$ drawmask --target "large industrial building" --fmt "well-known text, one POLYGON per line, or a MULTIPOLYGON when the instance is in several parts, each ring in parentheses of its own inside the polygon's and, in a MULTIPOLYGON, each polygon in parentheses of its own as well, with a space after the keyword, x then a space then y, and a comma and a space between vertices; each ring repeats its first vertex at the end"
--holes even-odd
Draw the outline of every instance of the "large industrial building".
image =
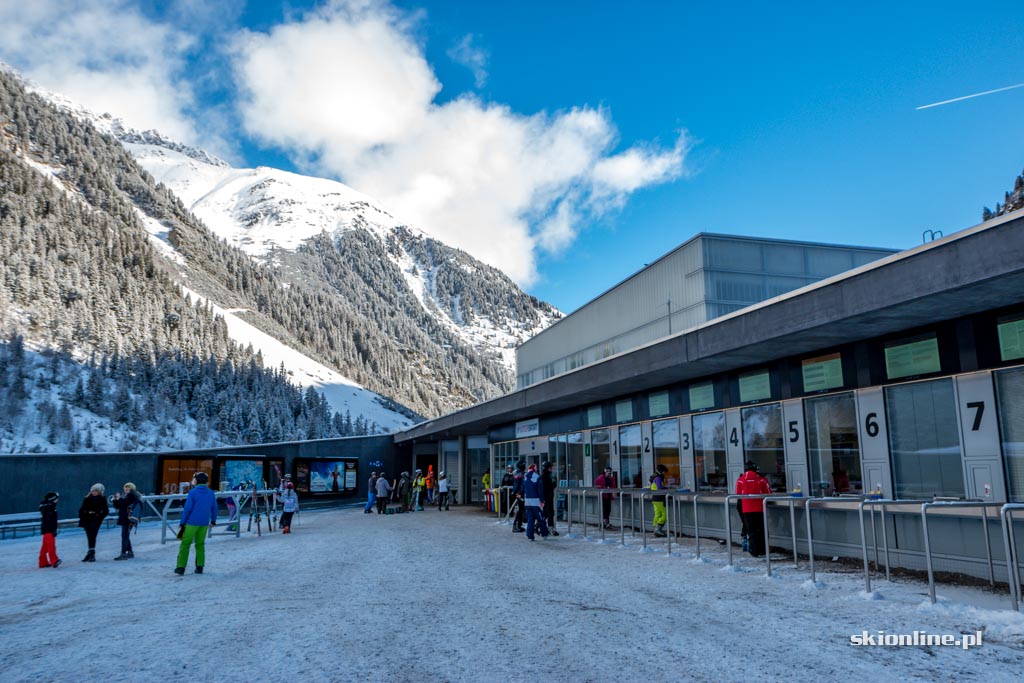
POLYGON ((517 350, 517 389, 525 387, 700 324, 891 254, 893 250, 701 233, 669 252, 521 345, 517 350))

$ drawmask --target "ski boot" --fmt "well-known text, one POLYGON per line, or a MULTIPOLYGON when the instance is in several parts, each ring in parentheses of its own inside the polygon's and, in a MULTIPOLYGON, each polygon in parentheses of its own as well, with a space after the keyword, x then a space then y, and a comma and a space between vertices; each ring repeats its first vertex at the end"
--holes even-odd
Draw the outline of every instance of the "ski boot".
POLYGON ((120 555, 114 558, 115 561, 121 561, 129 559, 129 555, 125 552, 122 552, 120 555))
POLYGON ((183 576, 185 572, 185 568, 183 567, 177 567, 174 569, 174 573, 179 576, 183 576))
POLYGON ((194 570, 195 575, 196 574, 203 574, 203 566, 196 566, 194 570))

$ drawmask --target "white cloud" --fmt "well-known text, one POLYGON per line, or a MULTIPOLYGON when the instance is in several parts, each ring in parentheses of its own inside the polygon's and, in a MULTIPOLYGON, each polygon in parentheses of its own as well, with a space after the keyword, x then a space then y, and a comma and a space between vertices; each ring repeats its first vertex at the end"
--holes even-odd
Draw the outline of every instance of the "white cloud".
MULTIPOLYGON (((571 245, 584 221, 622 204, 633 191, 680 176, 687 151, 685 135, 667 151, 646 145, 615 152, 618 135, 608 110, 583 107, 556 113, 520 114, 466 94, 439 105, 434 101, 441 87, 414 38, 414 22, 382 2, 363 0, 356 2, 337 1, 264 33, 246 33, 235 45, 236 69, 244 97, 240 105, 248 132, 291 151, 318 170, 338 176, 442 240, 502 268, 523 285, 536 280, 536 249, 559 251, 571 245)), ((485 58, 468 36, 462 54, 471 64, 474 51, 482 69, 485 58)))
POLYGON ((455 62, 466 67, 473 73, 476 88, 481 88, 486 84, 488 55, 486 51, 473 45, 474 35, 468 34, 455 45, 448 50, 447 56, 455 62))
POLYGON ((173 75, 181 66, 183 53, 189 49, 192 40, 187 34, 146 19, 132 4, 123 0, 72 2, 53 0, 34 0, 30 2, 0 2, 0 56, 22 73, 50 90, 56 91, 97 112, 109 112, 124 119, 129 126, 142 129, 156 128, 173 137, 194 141, 197 136, 194 126, 183 112, 193 104, 192 90, 175 82, 173 75))

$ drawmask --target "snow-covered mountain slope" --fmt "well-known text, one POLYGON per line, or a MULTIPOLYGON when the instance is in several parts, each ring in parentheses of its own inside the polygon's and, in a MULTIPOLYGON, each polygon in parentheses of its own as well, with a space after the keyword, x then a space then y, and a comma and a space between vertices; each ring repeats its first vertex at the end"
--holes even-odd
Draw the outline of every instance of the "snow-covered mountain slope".
MULTIPOLYGON (((333 411, 343 414, 360 415, 369 422, 374 422, 386 432, 398 431, 414 424, 414 420, 391 410, 382 404, 380 396, 328 367, 291 348, 234 315, 242 311, 228 310, 210 303, 213 314, 223 317, 231 338, 244 346, 251 345, 254 351, 261 355, 265 367, 273 368, 284 367, 290 381, 302 387, 312 386, 327 399, 333 411)), ((186 289, 185 292, 195 300, 207 303, 203 297, 186 289)))
POLYGON ((500 395, 514 386, 514 347, 562 316, 552 307, 521 291, 504 273, 438 241, 400 220, 372 199, 338 182, 266 168, 235 169, 207 152, 168 140, 155 131, 131 131, 110 115, 97 115, 36 87, 35 92, 73 118, 108 136, 102 142, 91 134, 88 144, 99 145, 114 137, 145 171, 141 177, 119 174, 116 182, 140 213, 144 228, 178 281, 222 309, 239 311, 236 317, 316 363, 381 396, 380 403, 400 414, 434 416, 500 395))
POLYGON ((462 292, 439 291, 438 274, 441 269, 454 267, 469 275, 480 272, 501 273, 454 249, 424 249, 424 244, 437 242, 421 231, 402 222, 373 199, 337 181, 299 175, 268 167, 234 169, 205 153, 182 148, 150 134, 146 142, 134 142, 140 135, 120 136, 121 140, 143 167, 157 180, 173 191, 191 211, 215 233, 257 259, 273 263, 282 251, 293 251, 323 231, 335 236, 351 230, 365 230, 383 242, 398 236, 398 249, 390 250, 389 257, 402 273, 404 280, 424 310, 472 347, 485 354, 498 353, 505 368, 514 373, 514 347, 562 317, 556 309, 524 294, 502 274, 495 284, 503 287, 502 303, 522 298, 518 311, 512 306, 492 305, 478 299, 468 306, 461 299, 462 292))

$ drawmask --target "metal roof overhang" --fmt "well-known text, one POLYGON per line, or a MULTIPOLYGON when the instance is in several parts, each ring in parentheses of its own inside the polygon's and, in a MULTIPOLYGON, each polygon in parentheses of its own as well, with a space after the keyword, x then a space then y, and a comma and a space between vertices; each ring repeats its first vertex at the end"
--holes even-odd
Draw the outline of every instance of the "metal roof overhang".
POLYGON ((492 427, 668 385, 917 327, 1024 302, 1024 211, 1019 211, 866 265, 662 339, 500 397, 427 421, 395 435, 395 444, 486 433, 492 427))

